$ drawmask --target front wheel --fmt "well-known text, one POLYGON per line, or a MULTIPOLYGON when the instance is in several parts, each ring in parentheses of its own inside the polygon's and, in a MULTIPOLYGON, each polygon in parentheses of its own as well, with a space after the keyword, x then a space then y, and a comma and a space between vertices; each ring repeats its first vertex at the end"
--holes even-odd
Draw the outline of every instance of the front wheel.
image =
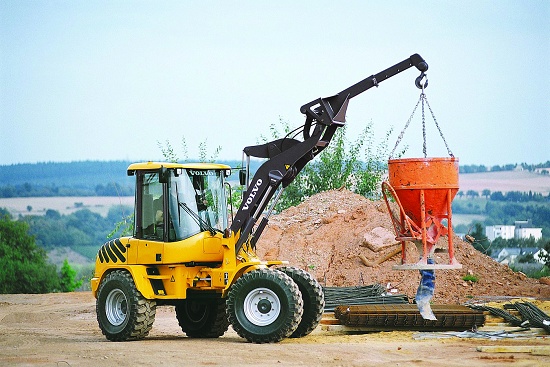
POLYGON ((303 312, 303 301, 297 285, 288 275, 276 270, 262 268, 245 274, 238 279, 229 291, 227 302, 227 308, 230 322, 237 334, 251 342, 258 343, 264 343, 277 342, 291 335, 299 325, 303 312))
POLYGON ((137 340, 142 339, 147 336, 152 327, 155 318, 156 310, 156 301, 145 299, 136 288, 132 277, 128 272, 121 270, 116 270, 106 275, 102 281, 98 289, 98 293, 96 303, 96 313, 99 326, 102 332, 108 340, 117 341, 137 340))

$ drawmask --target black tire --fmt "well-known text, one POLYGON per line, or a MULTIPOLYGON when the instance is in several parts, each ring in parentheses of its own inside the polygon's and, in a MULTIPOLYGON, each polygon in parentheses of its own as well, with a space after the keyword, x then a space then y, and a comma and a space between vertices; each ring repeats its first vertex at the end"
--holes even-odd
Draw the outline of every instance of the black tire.
POLYGON ((152 327, 155 318, 156 310, 156 301, 145 299, 136 288, 132 276, 126 271, 120 270, 116 270, 106 275, 102 281, 98 289, 96 304, 96 313, 99 326, 102 332, 109 341, 120 341, 137 340, 142 339, 147 336, 152 327))
POLYGON ((298 286, 302 296, 304 309, 301 321, 296 330, 292 333, 290 337, 296 338, 305 336, 311 333, 318 325, 321 320, 324 310, 325 302, 323 289, 316 279, 309 273, 301 269, 293 267, 282 267, 277 269, 283 272, 292 278, 293 280, 298 286))
POLYGON ((229 324, 226 309, 226 304, 225 299, 204 299, 200 300, 186 299, 176 305, 176 317, 182 330, 188 337, 197 338, 216 338, 222 336, 228 330, 229 324))
POLYGON ((297 285, 288 275, 276 270, 263 268, 244 274, 232 286, 229 292, 227 302, 227 308, 230 322, 237 334, 252 343, 266 343, 277 342, 291 335, 297 328, 301 319, 303 311, 303 301, 297 285))

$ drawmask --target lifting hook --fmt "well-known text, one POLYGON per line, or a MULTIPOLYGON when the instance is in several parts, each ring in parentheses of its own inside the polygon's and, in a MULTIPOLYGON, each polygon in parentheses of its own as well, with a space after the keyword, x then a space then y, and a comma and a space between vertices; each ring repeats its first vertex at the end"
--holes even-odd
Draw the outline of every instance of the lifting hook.
POLYGON ((417 87, 418 88, 424 90, 428 85, 428 81, 427 74, 423 72, 421 72, 420 76, 418 76, 415 80, 415 84, 417 87), (422 81, 424 78, 426 82, 422 83, 422 81))

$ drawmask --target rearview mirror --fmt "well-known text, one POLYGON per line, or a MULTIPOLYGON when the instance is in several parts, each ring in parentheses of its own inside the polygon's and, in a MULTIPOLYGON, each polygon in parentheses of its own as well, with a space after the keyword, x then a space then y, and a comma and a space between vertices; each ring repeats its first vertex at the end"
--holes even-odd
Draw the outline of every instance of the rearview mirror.
POLYGON ((162 165, 159 171, 159 182, 162 183, 167 183, 168 181, 169 173, 167 168, 163 166, 162 165))
POLYGON ((246 171, 245 169, 241 169, 240 171, 239 169, 239 179, 240 185, 244 185, 243 186, 247 184, 246 179, 246 171))

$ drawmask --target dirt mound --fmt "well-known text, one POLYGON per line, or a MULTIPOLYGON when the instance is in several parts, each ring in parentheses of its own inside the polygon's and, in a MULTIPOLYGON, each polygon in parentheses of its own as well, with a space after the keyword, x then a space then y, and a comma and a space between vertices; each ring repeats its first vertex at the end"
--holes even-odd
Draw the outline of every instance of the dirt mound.
MULTIPOLYGON (((289 260, 290 265, 309 270, 324 286, 343 286, 366 285, 377 283, 389 286, 387 290, 414 297, 421 277, 418 271, 402 271, 392 270, 392 266, 400 262, 400 255, 396 255, 378 265, 368 266, 390 254, 399 246, 384 239, 383 233, 394 232, 384 201, 372 201, 346 190, 333 190, 312 196, 296 207, 292 207, 272 217, 268 226, 258 243, 257 251, 260 258, 289 260)), ((514 272, 507 265, 502 265, 474 249, 472 245, 455 236, 455 257, 464 267, 459 270, 436 270, 435 303, 448 304, 464 303, 474 298, 489 296, 515 296, 543 298, 550 298, 550 285, 514 272), (468 274, 477 276, 478 282, 464 281, 463 277, 468 274)), ((416 248, 410 243, 407 250, 407 259, 419 258, 416 248)), ((445 254, 436 253, 436 263, 446 263, 448 259, 445 254)), ((441 240, 437 247, 447 248, 446 240, 441 240)))

